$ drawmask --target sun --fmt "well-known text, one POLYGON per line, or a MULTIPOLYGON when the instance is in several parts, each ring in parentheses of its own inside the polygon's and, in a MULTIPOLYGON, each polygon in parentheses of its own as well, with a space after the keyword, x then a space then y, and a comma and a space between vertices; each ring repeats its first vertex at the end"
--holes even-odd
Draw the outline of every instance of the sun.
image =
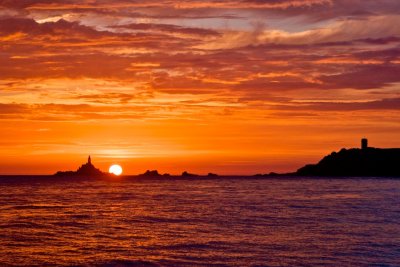
POLYGON ((116 164, 115 164, 111 166, 110 165, 109 172, 110 173, 118 176, 122 174, 123 171, 121 166, 116 164))

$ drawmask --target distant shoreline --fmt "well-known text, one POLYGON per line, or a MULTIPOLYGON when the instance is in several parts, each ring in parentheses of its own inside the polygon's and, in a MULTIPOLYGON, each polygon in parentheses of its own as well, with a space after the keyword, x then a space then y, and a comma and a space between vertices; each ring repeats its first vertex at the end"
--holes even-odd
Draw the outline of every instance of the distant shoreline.
POLYGON ((237 179, 260 180, 277 180, 281 179, 300 180, 317 180, 338 179, 342 180, 349 179, 400 179, 400 177, 396 176, 310 176, 288 175, 261 176, 253 175, 220 175, 216 177, 210 177, 206 175, 199 175, 195 177, 184 177, 177 175, 171 175, 167 177, 160 176, 146 177, 139 175, 132 175, 110 176, 98 177, 76 176, 65 176, 59 177, 52 175, 28 175, 26 174, 22 175, 15 174, 11 175, 0 175, 0 180, 6 178, 28 178, 34 179, 34 178, 65 181, 67 180, 74 181, 80 180, 84 181, 91 180, 101 181, 99 180, 110 181, 117 181, 140 180, 157 180, 161 181, 174 180, 189 180, 193 181, 198 180, 224 180, 228 179, 233 180, 237 179))
POLYGON ((324 157, 317 164, 308 164, 302 167, 295 172, 279 173, 274 172, 266 173, 260 173, 252 175, 221 175, 210 172, 206 175, 201 175, 195 174, 185 171, 180 175, 172 175, 168 173, 159 173, 158 170, 148 170, 141 174, 117 176, 111 173, 104 172, 94 166, 89 154, 87 163, 83 164, 75 171, 59 171, 52 175, 0 175, 0 177, 13 177, 17 176, 32 177, 50 177, 56 179, 86 179, 119 180, 126 179, 169 180, 224 179, 280 179, 284 178, 289 179, 349 179, 360 178, 364 179, 368 178, 377 179, 388 178, 393 179, 400 178, 400 148, 379 148, 369 147, 367 138, 361 139, 361 148, 342 149, 338 152, 334 152, 324 157))

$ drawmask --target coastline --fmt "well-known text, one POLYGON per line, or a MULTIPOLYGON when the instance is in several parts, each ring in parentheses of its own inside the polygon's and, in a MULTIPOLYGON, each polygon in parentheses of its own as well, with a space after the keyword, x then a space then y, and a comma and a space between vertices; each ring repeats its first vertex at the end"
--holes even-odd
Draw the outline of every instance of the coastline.
POLYGON ((367 180, 373 179, 377 180, 392 179, 400 179, 398 176, 311 176, 289 175, 260 176, 254 175, 220 175, 217 177, 210 177, 206 175, 201 175, 194 177, 184 177, 177 175, 171 175, 167 177, 159 176, 144 177, 140 175, 103 176, 103 177, 75 176, 66 176, 42 175, 12 175, 0 175, 0 181, 18 178, 18 180, 24 179, 27 180, 40 180, 63 181, 88 181, 92 180, 101 181, 130 181, 137 180, 135 181, 155 180, 159 181, 176 180, 188 181, 205 180, 244 180, 242 179, 251 180, 341 180, 352 179, 367 180))

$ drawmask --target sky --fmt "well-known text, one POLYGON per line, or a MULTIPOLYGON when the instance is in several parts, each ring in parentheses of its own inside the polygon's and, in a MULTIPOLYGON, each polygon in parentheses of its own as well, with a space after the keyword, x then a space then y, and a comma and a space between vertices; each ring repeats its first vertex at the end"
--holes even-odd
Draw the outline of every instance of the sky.
POLYGON ((91 155, 94 165, 104 170, 114 163, 121 164, 125 174, 142 173, 148 169, 157 169, 162 173, 179 174, 185 170, 194 173, 247 174, 294 171, 307 163, 316 163, 322 156, 345 147, 359 147, 361 138, 367 137, 372 147, 400 147, 400 1, 396 0, 168 0, 151 1, 143 0, 59 0, 0 0, 0 174, 52 174, 59 170, 75 170, 91 155))

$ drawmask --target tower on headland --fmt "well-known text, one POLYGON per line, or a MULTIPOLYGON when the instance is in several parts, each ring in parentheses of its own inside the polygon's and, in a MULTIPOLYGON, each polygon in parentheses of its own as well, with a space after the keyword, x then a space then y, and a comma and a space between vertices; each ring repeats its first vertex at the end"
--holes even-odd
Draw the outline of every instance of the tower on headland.
POLYGON ((92 164, 91 161, 91 156, 89 154, 88 158, 88 162, 87 162, 90 166, 92 164))
POLYGON ((361 149, 363 149, 364 150, 368 148, 368 139, 364 138, 361 140, 361 149))

